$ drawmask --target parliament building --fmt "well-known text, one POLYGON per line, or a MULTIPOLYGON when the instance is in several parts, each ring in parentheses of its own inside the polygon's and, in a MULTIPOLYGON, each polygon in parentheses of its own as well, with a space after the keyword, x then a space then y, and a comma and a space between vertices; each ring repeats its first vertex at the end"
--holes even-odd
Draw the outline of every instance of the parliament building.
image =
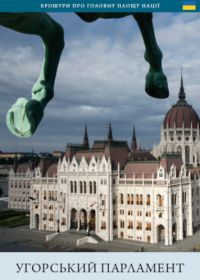
POLYGON ((30 228, 55 232, 72 231, 79 231, 94 234, 107 242, 117 238, 154 243, 163 241, 166 246, 192 235, 200 224, 200 129, 200 120, 192 106, 187 103, 182 78, 177 102, 168 112, 163 120, 160 143, 150 152, 138 147, 135 131, 134 127, 130 148, 126 141, 119 141, 114 139, 111 124, 109 126, 108 134, 105 140, 94 141, 93 146, 89 146, 87 127, 85 127, 84 135, 82 144, 68 144, 65 152, 59 159, 55 157, 45 157, 14 165, 9 176, 9 208, 30 210, 30 228))

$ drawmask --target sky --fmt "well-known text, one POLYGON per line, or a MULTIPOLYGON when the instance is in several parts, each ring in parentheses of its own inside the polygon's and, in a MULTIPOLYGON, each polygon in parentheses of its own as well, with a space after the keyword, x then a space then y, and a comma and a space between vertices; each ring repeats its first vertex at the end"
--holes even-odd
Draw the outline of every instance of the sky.
POLYGON ((108 121, 112 123, 113 135, 116 140, 127 140, 130 144, 133 125, 135 125, 137 138, 141 146, 147 149, 160 141, 160 129, 165 115, 172 105, 176 103, 180 86, 180 74, 182 65, 185 91, 188 103, 192 104, 196 112, 200 115, 200 31, 200 15, 192 13, 176 14, 166 13, 154 14, 154 24, 157 41, 163 53, 163 68, 168 80, 170 95, 168 99, 155 99, 145 94, 145 78, 149 67, 144 58, 144 45, 137 24, 131 16, 122 19, 106 20, 102 19, 92 23, 85 23, 73 13, 54 13, 50 15, 64 27, 65 35, 65 48, 62 55, 56 79, 54 99, 46 107, 44 117, 35 134, 29 138, 19 138, 13 135, 8 131, 5 121, 7 111, 19 96, 29 98, 31 94, 31 89, 38 77, 43 60, 44 51, 41 39, 36 36, 22 34, 0 27, 0 94, 1 98, 0 113, 0 151, 21 151, 50 152, 54 150, 64 151, 67 143, 82 143, 84 125, 87 124, 90 144, 95 140, 102 140, 106 138, 108 121))

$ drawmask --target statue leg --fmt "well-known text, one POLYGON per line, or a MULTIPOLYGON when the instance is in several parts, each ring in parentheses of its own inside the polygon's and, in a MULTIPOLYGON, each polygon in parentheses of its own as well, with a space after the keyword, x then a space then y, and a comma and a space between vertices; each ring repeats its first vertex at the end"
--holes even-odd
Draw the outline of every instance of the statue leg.
POLYGON ((152 14, 150 13, 135 13, 133 15, 138 24, 139 27, 143 38, 146 49, 145 54, 145 59, 150 65, 149 71, 146 77, 146 82, 145 89, 147 93, 148 94, 153 97, 158 98, 166 98, 169 96, 169 92, 168 88, 167 79, 163 72, 162 67, 162 53, 157 44, 155 36, 154 31, 152 20, 152 14))
POLYGON ((32 34, 40 36, 43 41, 45 49, 45 58, 40 75, 32 90, 32 97, 29 101, 24 98, 19 98, 15 104, 11 108, 8 112, 6 120, 9 130, 14 134, 21 137, 30 137, 35 131, 43 116, 44 109, 49 101, 53 98, 54 92, 54 84, 59 61, 64 45, 64 37, 63 28, 49 16, 47 14, 39 13, 17 13, 9 14, 0 14, 0 24, 16 31, 28 34, 32 34))

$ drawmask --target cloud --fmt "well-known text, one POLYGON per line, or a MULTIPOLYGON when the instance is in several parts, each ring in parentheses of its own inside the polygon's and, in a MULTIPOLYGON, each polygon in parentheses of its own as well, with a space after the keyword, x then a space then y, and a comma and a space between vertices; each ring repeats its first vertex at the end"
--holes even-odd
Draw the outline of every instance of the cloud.
POLYGON ((159 141, 160 134, 159 130, 163 119, 170 106, 176 102, 180 83, 180 66, 183 66, 185 86, 188 101, 193 104, 197 112, 200 104, 198 96, 200 89, 199 79, 200 69, 200 53, 198 49, 200 38, 197 34, 200 26, 200 19, 198 15, 178 14, 156 14, 154 17, 156 36, 164 55, 163 60, 163 66, 168 78, 171 97, 166 100, 157 100, 150 97, 144 92, 145 76, 148 70, 148 65, 144 60, 144 46, 137 26, 131 17, 117 20, 100 20, 91 24, 85 23, 73 14, 52 14, 52 16, 64 26, 66 47, 62 55, 57 75, 54 99, 48 104, 43 121, 34 136, 29 139, 19 139, 11 135, 6 128, 4 121, 7 110, 19 96, 29 97, 31 89, 39 74, 43 58, 43 48, 40 39, 35 36, 28 36, 1 28, 0 33, 1 40, 0 51, 1 66, 0 71, 0 80, 1 108, 0 113, 1 123, 1 150, 29 150, 33 148, 37 151, 59 149, 65 149, 66 142, 82 142, 83 125, 87 123, 91 140, 106 137, 105 124, 110 120, 113 124, 113 133, 117 138, 130 140, 132 132, 132 125, 136 124, 136 131, 142 145, 149 147, 154 143, 159 141))

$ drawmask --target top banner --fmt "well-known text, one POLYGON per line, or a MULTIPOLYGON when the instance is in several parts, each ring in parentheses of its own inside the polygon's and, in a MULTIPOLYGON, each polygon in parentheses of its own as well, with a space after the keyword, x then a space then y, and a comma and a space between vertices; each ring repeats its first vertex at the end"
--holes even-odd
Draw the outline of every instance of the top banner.
POLYGON ((200 0, 0 0, 0 12, 118 12, 122 13, 147 12, 200 12, 200 0))

